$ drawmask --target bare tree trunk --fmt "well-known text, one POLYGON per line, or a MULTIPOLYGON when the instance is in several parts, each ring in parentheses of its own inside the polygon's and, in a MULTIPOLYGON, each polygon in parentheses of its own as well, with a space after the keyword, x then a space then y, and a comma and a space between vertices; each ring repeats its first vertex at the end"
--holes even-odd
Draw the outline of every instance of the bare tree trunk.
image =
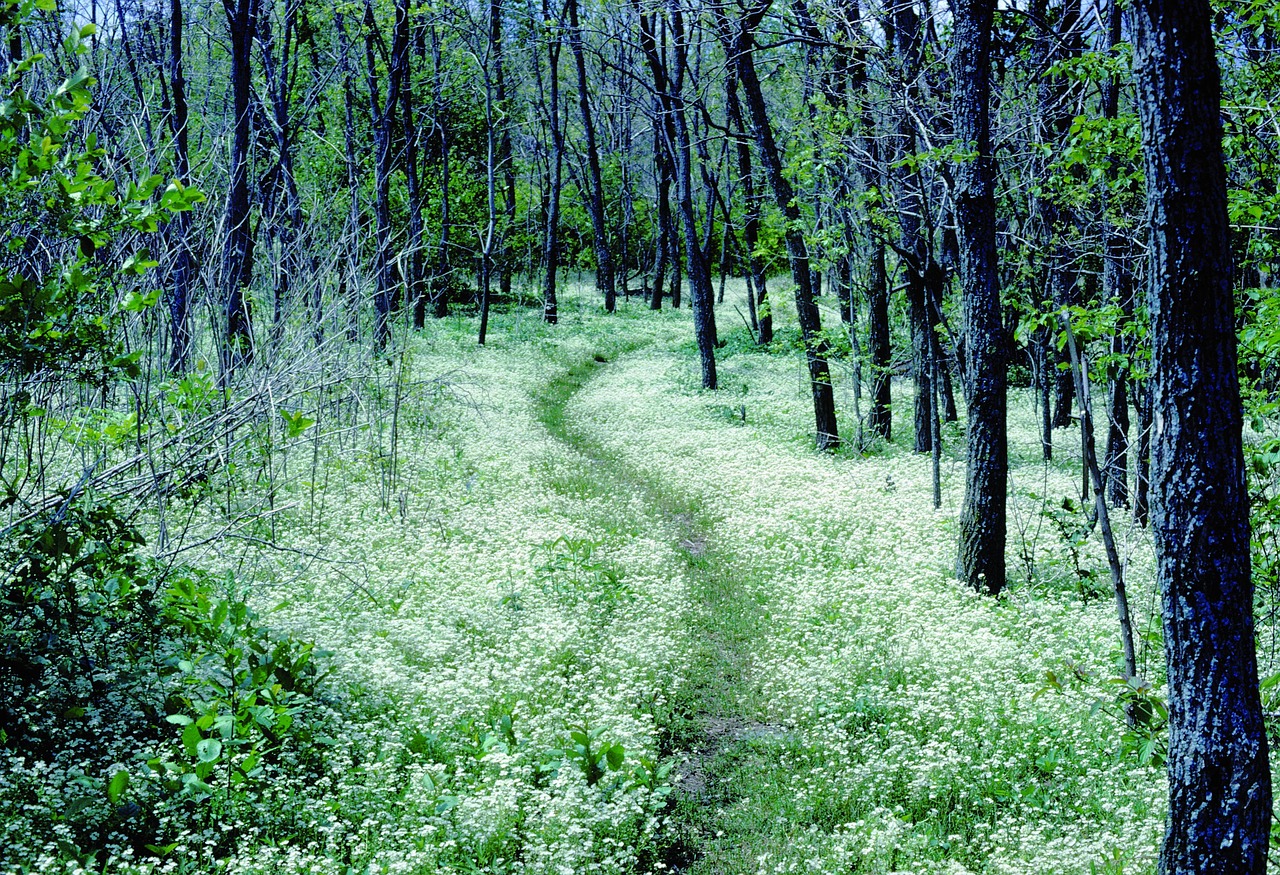
POLYGON ((698 346, 703 389, 717 389, 717 373, 714 353, 717 339, 713 305, 713 292, 705 250, 699 245, 696 212, 693 199, 691 146, 684 92, 686 49, 682 11, 677 0, 668 0, 668 6, 675 60, 668 85, 672 100, 670 116, 674 135, 672 150, 674 157, 678 207, 685 238, 686 263, 690 281, 695 337, 698 346))
MULTIPOLYGON (((1128 393, 1129 369, 1118 362, 1129 352, 1126 332, 1133 319, 1134 295, 1131 275, 1127 264, 1128 248, 1124 234, 1110 220, 1111 205, 1104 199, 1103 207, 1104 215, 1103 229, 1104 247, 1103 284, 1105 300, 1119 302, 1123 316, 1117 324, 1111 340, 1112 363, 1108 367, 1108 398, 1107 409, 1109 426, 1104 471, 1107 498, 1113 506, 1129 506, 1128 461, 1129 431, 1130 426, 1128 393)), ((1106 13, 1105 52, 1112 53, 1121 40, 1121 11, 1117 0, 1109 0, 1106 13)), ((1107 79, 1103 86, 1103 116, 1108 119, 1117 119, 1120 78, 1117 74, 1107 79)), ((1116 168, 1108 167, 1109 174, 1113 174, 1116 168)))
MULTIPOLYGON (((185 371, 188 365, 191 348, 190 310, 193 267, 190 249, 191 220, 189 212, 183 211, 174 216, 169 229, 170 240, 174 250, 169 303, 170 348, 169 367, 174 374, 185 371)), ((174 177, 182 185, 190 185, 190 168, 188 123, 189 113, 183 63, 183 13, 182 0, 170 0, 170 39, 169 68, 172 108, 170 119, 174 152, 174 177)))
POLYGON ((425 242, 419 149, 420 128, 416 120, 415 113, 410 46, 410 8, 407 0, 397 0, 397 35, 393 41, 395 54, 393 61, 399 72, 399 86, 397 95, 388 95, 388 100, 399 100, 402 120, 401 127, 404 144, 401 162, 406 182, 406 207, 409 221, 407 275, 403 278, 406 297, 413 307, 413 321, 415 328, 422 328, 425 321, 423 310, 419 304, 427 294, 425 271, 425 242))
POLYGON ((750 147, 738 96, 738 83, 731 66, 727 74, 726 92, 728 120, 736 136, 736 153, 739 181, 743 187, 745 210, 743 236, 750 277, 749 287, 753 287, 755 296, 750 308, 758 325, 757 342, 761 345, 767 345, 773 341, 773 322, 768 298, 767 281, 762 261, 757 254, 763 198, 755 184, 750 147))
POLYGON ((337 11, 336 16, 345 108, 344 125, 345 159, 349 206, 343 238, 345 250, 344 267, 340 284, 347 286, 347 293, 339 295, 347 309, 345 316, 347 337, 350 342, 357 342, 360 309, 357 305, 358 267, 361 219, 359 173, 356 153, 354 112, 355 100, 355 83, 350 61, 351 48, 343 12, 337 11))
POLYGON ((553 20, 548 0, 542 0, 542 17, 549 31, 546 37, 549 63, 548 116, 552 142, 550 181, 545 219, 543 262, 545 266, 543 294, 543 319, 549 324, 556 324, 558 320, 557 285, 559 245, 560 204, 563 181, 563 159, 565 148, 559 113, 559 62, 561 47, 560 27, 553 20))
POLYGON ((819 450, 834 450, 839 443, 833 388, 828 362, 829 346, 821 334, 820 317, 812 289, 809 256, 804 238, 798 227, 800 217, 793 188, 784 174, 780 152, 774 137, 761 87, 754 64, 754 30, 767 10, 767 5, 762 5, 744 19, 733 22, 721 18, 721 38, 729 55, 734 61, 760 157, 777 205, 787 220, 785 238, 795 286, 795 300, 799 324, 805 345, 815 417, 816 431, 815 443, 819 450))
POLYGON ((966 378, 968 425, 966 490, 959 520, 960 538, 956 575, 969 586, 997 595, 1005 585, 1006 500, 1008 471, 1006 409, 1007 347, 1001 310, 996 243, 994 182, 995 171, 990 132, 990 44, 996 0, 957 0, 953 6, 955 50, 954 60, 956 141, 977 158, 959 164, 954 204, 959 234, 966 378))
POLYGON ((226 339, 221 353, 224 375, 253 358, 253 343, 247 291, 253 275, 254 237, 250 214, 249 166, 252 124, 250 105, 251 87, 251 52, 257 18, 257 0, 223 0, 231 39, 233 115, 233 135, 229 194, 226 212, 226 239, 224 244, 222 278, 226 339))
POLYGON ((596 258, 596 286, 604 295, 606 312, 613 313, 616 306, 616 293, 610 244, 606 223, 602 177, 595 126, 590 104, 590 94, 579 17, 578 0, 566 0, 569 22, 568 35, 577 73, 578 101, 584 128, 584 141, 589 173, 588 211, 592 222, 593 242, 596 258))
POLYGON ((452 225, 451 204, 451 132, 447 121, 442 118, 446 109, 443 84, 443 72, 439 35, 433 24, 430 31, 433 62, 434 117, 433 124, 438 137, 441 165, 441 226, 440 239, 433 268, 430 293, 432 298, 434 318, 445 318, 448 314, 448 301, 447 290, 451 266, 451 229, 452 225))
POLYGON ((367 81, 375 150, 375 220, 376 224, 375 289, 375 347, 380 350, 384 349, 390 337, 390 318, 394 283, 391 252, 392 238, 390 203, 390 181, 394 166, 393 143, 396 110, 403 70, 395 60, 407 50, 408 29, 407 14, 407 0, 398 0, 395 13, 395 20, 385 101, 380 95, 375 49, 387 54, 378 29, 371 0, 367 0, 365 13, 367 81))
POLYGON ((1242 445, 1243 414, 1239 388, 1218 69, 1208 0, 1136 0, 1131 6, 1136 33, 1134 59, 1145 160, 1152 274, 1149 289, 1155 434, 1151 451, 1157 579, 1162 600, 1169 698, 1169 813, 1159 869, 1165 875, 1218 872, 1262 875, 1267 869, 1273 803, 1267 736, 1260 702, 1254 631, 1254 590, 1250 564, 1249 504, 1242 445))

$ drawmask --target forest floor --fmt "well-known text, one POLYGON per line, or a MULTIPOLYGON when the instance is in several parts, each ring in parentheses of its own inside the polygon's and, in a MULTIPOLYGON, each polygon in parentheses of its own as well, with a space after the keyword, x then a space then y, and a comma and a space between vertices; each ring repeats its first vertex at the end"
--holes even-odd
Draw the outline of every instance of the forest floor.
MULTIPOLYGON (((803 359, 781 307, 780 341, 759 350, 742 327, 721 319, 720 390, 700 390, 687 311, 651 313, 635 300, 606 317, 581 293, 568 296, 555 328, 523 309, 496 314, 487 347, 476 346, 468 318, 439 320, 382 366, 397 415, 372 414, 357 428, 333 426, 318 405, 315 426, 290 444, 271 536, 211 544, 193 562, 240 579, 273 625, 331 650, 333 719, 321 779, 295 779, 282 767, 263 788, 190 825, 165 862, 117 860, 106 868, 122 872, 423 873, 825 872, 1130 873, 1154 871, 1165 800, 1159 726, 1129 732, 1121 719, 1118 638, 1101 550, 1078 511, 1078 435, 1058 431, 1056 462, 1044 465, 1030 399, 1014 392, 1009 592, 997 599, 976 595, 952 579, 956 519, 963 486, 962 434, 946 427, 941 510, 932 508, 929 459, 909 452, 910 386, 894 381, 895 442, 815 454, 803 359)), ((1145 672, 1159 689, 1161 662, 1147 538, 1126 524, 1120 534, 1145 672)), ((835 368, 842 429, 856 434, 850 373, 835 368)))
MULTIPOLYGON (((1030 403, 1015 398, 1012 587, 997 601, 958 587, 950 574, 963 474, 960 432, 948 428, 942 470, 943 508, 932 509, 929 461, 908 451, 910 387, 895 383, 896 442, 825 457, 813 452, 802 360, 784 332, 772 350, 756 350, 743 329, 725 324, 719 392, 699 390, 686 312, 653 315, 633 301, 612 319, 573 297, 554 330, 518 313, 500 317, 487 348, 475 348, 463 319, 438 325, 412 352, 412 373, 438 387, 403 423, 396 482, 379 513, 358 459, 339 456, 315 550, 370 564, 369 588, 383 595, 354 610, 347 580, 315 581, 282 617, 339 654, 341 671, 387 703, 363 746, 397 765, 377 780, 344 777, 329 792, 367 800, 343 818, 359 836, 360 860, 398 870, 776 872, 1143 872, 1152 868, 1161 829, 1164 791, 1157 741, 1128 734, 1117 715, 1117 640, 1100 550, 1063 501, 1078 496, 1071 433, 1059 433, 1058 462, 1044 466, 1030 403), (399 758, 388 754, 409 725, 427 740, 399 758)), ((1126 530, 1123 540, 1148 671, 1154 674, 1150 558, 1140 531, 1126 530)), ((851 375, 837 370, 842 425, 852 432, 851 375)), ((312 850, 322 858, 334 850, 332 837, 312 850)))

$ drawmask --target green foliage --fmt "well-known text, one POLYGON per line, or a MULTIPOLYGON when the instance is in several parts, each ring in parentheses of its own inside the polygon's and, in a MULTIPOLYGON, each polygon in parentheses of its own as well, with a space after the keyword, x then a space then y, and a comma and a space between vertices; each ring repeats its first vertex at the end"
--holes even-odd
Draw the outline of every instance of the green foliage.
POLYGON ((582 601, 605 608, 611 608, 634 598, 624 581, 625 573, 613 563, 600 557, 598 552, 602 544, 589 539, 561 536, 540 549, 545 561, 536 568, 535 574, 543 589, 560 600, 572 604, 582 601))
POLYGON ((10 528, 0 550, 0 560, 8 571, 0 593, 0 753, 60 762, 81 775, 71 806, 64 810, 52 799, 26 809, 33 829, 59 831, 73 856, 92 855, 105 846, 108 831, 163 854, 164 828, 141 815, 143 805, 166 807, 179 799, 204 821, 237 813, 240 818, 254 815, 244 802, 255 781, 272 780, 263 770, 288 749, 295 769, 321 767, 326 737, 317 731, 325 722, 317 710, 325 674, 319 665, 326 655, 308 643, 272 633, 230 583, 221 594, 207 574, 164 566, 143 554, 142 535, 108 503, 79 494, 52 513, 10 528))
POLYGON ((224 594, 217 594, 200 575, 175 578, 165 595, 165 619, 181 632, 175 646, 166 656, 159 674, 179 682, 165 700, 166 722, 181 729, 175 757, 158 756, 148 761, 150 768, 179 781, 171 786, 204 798, 213 798, 224 807, 232 803, 231 792, 262 775, 262 760, 278 752, 287 738, 313 742, 309 726, 290 732, 315 696, 324 677, 317 663, 328 655, 311 644, 274 636, 261 622, 260 617, 235 590, 230 580, 224 594))

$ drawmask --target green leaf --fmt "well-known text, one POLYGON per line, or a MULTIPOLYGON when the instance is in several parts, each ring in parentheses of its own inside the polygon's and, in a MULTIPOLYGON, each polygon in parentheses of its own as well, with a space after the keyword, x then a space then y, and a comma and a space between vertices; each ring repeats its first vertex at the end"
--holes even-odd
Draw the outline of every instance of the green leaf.
POLYGON ((184 748, 189 756, 197 756, 198 746, 202 739, 201 733, 199 729, 193 722, 186 725, 181 737, 184 748))
POLYGON ((616 770, 620 768, 624 759, 624 750, 622 744, 613 744, 607 749, 606 756, 608 767, 612 770, 616 770))
POLYGON ((200 741, 196 747, 196 755, 200 762, 205 763, 212 763, 217 761, 222 751, 222 742, 213 738, 208 738, 200 741))
POLYGON ((130 776, 127 770, 118 770, 111 778, 107 786, 106 791, 108 799, 112 805, 116 805, 128 787, 130 782, 130 776))

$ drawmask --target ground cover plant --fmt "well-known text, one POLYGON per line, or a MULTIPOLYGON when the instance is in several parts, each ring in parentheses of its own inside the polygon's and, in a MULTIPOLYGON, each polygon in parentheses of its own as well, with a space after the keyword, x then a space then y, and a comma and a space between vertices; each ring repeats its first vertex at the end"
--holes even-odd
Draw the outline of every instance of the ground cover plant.
MULTIPOLYGON (((203 633, 195 611, 219 608, 175 582, 166 603, 210 652, 185 659, 218 663, 207 681, 181 674, 156 701, 177 706, 151 737, 120 739, 111 754, 10 755, 5 778, 6 867, 13 871, 656 871, 665 866, 704 872, 846 871, 1128 872, 1152 869, 1163 813, 1160 726, 1125 728, 1115 625, 1106 596, 1081 587, 1078 570, 1104 567, 1096 537, 1075 544, 1074 565, 1063 560, 1059 501, 1078 487, 1069 459, 1041 462, 1030 402, 1015 420, 1015 482, 1033 570, 997 602, 959 586, 946 569, 962 462, 948 454, 941 511, 929 505, 930 461, 891 445, 825 459, 808 451, 795 352, 746 350, 723 360, 721 376, 746 416, 722 415, 723 394, 698 390, 680 316, 644 321, 634 309, 608 322, 584 302, 555 334, 519 313, 497 321, 510 339, 475 348, 463 320, 441 323, 406 350, 406 368, 432 390, 405 394, 393 494, 383 487, 388 435, 370 427, 358 441, 322 440, 323 509, 308 510, 312 485, 299 477, 283 481, 274 538, 192 552, 215 593, 226 578, 238 586, 220 629, 203 633), (261 742, 207 732, 204 738, 243 747, 218 755, 185 737, 228 687, 221 648, 252 651, 270 626, 276 664, 319 666, 306 687, 279 693, 272 714, 296 714, 294 726, 260 725, 261 742), (152 824, 141 831, 124 815, 146 806, 152 824), (72 791, 85 802, 65 808, 56 800, 72 791)), ((1145 636, 1155 636, 1149 551, 1135 531, 1125 550, 1145 636)), ((1143 665, 1158 686, 1158 659, 1148 651, 1143 665)))

